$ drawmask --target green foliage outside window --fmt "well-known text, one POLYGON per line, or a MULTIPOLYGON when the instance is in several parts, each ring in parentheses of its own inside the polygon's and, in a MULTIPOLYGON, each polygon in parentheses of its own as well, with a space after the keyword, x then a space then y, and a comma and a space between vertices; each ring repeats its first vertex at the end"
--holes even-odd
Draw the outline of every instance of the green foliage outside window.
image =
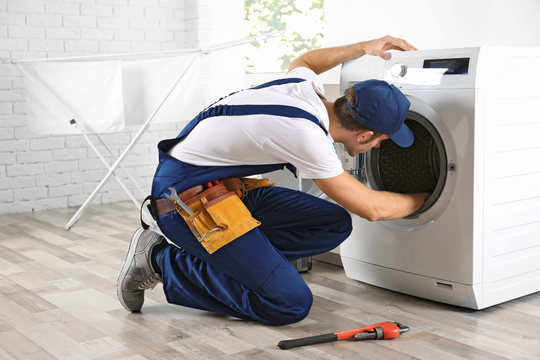
POLYGON ((247 36, 254 36, 275 31, 287 29, 286 33, 278 39, 252 43, 246 57, 247 63, 246 72, 272 72, 285 71, 294 58, 312 49, 320 47, 323 35, 322 28, 324 13, 324 0, 245 0, 245 19, 249 27, 247 36))

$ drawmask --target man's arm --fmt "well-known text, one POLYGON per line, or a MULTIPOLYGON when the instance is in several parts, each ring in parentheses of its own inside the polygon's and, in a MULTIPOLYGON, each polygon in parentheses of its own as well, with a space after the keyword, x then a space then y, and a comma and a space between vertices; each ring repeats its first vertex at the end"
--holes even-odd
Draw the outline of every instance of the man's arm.
POLYGON ((328 196, 348 210, 357 215, 370 221, 374 221, 398 219, 409 215, 418 210, 429 196, 429 194, 400 194, 382 191, 377 191, 370 189, 344 171, 342 174, 332 178, 324 179, 314 179, 315 184, 328 196))
POLYGON ((344 46, 313 50, 302 55, 292 61, 288 69, 288 72, 298 67, 306 67, 312 69, 316 74, 320 74, 348 60, 364 55, 376 55, 388 61, 390 56, 386 51, 394 49, 403 51, 418 50, 405 40, 392 37, 393 36, 386 36, 378 39, 344 46))

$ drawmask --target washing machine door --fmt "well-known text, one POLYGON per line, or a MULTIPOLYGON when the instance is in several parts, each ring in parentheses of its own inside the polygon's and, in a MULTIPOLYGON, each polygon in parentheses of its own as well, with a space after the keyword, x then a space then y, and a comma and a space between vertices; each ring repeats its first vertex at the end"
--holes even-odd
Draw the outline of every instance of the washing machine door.
POLYGON ((436 111, 418 98, 408 96, 411 106, 405 122, 415 135, 414 143, 408 148, 402 148, 391 141, 384 141, 379 148, 372 149, 363 156, 365 177, 369 186, 373 189, 405 194, 414 193, 427 193, 431 194, 422 207, 414 213, 402 219, 380 222, 381 225, 395 230, 408 232, 420 230, 432 224, 444 212, 451 198, 455 186, 456 156, 455 147, 449 130, 436 111))

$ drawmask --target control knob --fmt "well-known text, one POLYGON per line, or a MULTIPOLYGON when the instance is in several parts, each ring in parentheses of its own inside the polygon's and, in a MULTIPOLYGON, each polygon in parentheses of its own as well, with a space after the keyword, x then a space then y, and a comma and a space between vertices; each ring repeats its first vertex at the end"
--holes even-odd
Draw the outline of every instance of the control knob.
POLYGON ((391 75, 395 78, 400 78, 404 77, 407 72, 407 67, 405 64, 397 63, 391 67, 391 75))

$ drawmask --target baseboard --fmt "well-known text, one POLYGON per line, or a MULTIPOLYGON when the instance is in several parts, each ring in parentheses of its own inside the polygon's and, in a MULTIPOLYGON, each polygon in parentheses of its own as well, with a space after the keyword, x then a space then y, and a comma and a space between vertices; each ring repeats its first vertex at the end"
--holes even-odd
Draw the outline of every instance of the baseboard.
POLYGON ((343 267, 343 263, 342 263, 340 254, 339 254, 332 252, 329 252, 314 256, 313 255, 313 259, 335 265, 343 267))

